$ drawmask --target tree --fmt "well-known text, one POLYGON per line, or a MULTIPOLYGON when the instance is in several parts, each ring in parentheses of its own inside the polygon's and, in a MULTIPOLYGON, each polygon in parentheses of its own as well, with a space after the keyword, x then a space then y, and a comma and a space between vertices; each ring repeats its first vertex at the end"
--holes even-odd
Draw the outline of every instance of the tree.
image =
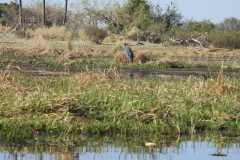
POLYGON ((138 27, 138 28, 143 30, 147 28, 147 27, 150 23, 151 19, 150 18, 150 6, 147 1, 148 0, 128 0, 128 1, 125 5, 123 9, 123 13, 121 14, 126 14, 123 21, 125 26, 128 27, 125 29, 129 29, 132 27, 138 27), (126 17, 128 18, 125 18, 126 17))
POLYGON ((19 25, 19 0, 17 0, 17 3, 12 1, 10 2, 12 3, 0 3, 0 24, 7 25, 5 24, 12 25, 16 25, 18 23, 19 25))
POLYGON ((22 11, 22 0, 19 0, 19 23, 21 27, 23 24, 22 11))
POLYGON ((182 15, 179 13, 178 12, 177 8, 175 4, 175 3, 172 2, 168 7, 166 11, 163 15, 163 20, 166 26, 166 29, 169 30, 170 30, 175 27, 179 25, 182 18, 182 15))
POLYGON ((223 23, 220 24, 220 28, 224 30, 240 30, 240 19, 236 18, 228 18, 226 19, 225 19, 223 23))
POLYGON ((189 21, 183 24, 183 26, 181 28, 186 31, 190 33, 194 32, 201 33, 208 33, 212 31, 215 27, 215 26, 212 22, 208 20, 203 20, 205 21, 189 21))
POLYGON ((43 25, 46 25, 46 5, 45 0, 43 0, 43 25))
POLYGON ((65 0, 65 7, 64 20, 64 26, 67 22, 67 18, 68 6, 68 0, 65 0))

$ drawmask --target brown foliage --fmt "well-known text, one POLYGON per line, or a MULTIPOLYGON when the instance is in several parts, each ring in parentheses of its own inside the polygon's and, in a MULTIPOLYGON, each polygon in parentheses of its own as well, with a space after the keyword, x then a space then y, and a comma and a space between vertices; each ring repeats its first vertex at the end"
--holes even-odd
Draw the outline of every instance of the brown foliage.
POLYGON ((121 64, 127 64, 128 62, 128 58, 127 57, 123 52, 119 51, 115 54, 114 58, 116 63, 121 64))
POLYGON ((106 38, 108 34, 107 35, 107 31, 104 30, 94 26, 90 26, 86 27, 84 31, 86 35, 89 40, 98 44, 102 43, 102 41, 106 38))
POLYGON ((194 91, 194 93, 202 93, 206 92, 210 94, 215 94, 213 95, 221 96, 227 94, 229 94, 235 91, 237 91, 240 89, 232 84, 227 83, 226 79, 225 81, 224 73, 221 71, 220 71, 217 77, 214 81, 206 81, 208 82, 203 81, 194 85, 193 87, 194 91))
POLYGON ((141 52, 136 52, 136 54, 134 60, 135 63, 139 63, 142 64, 147 62, 148 60, 149 62, 149 59, 146 55, 145 53, 141 52))
MULTIPOLYGON (((21 84, 19 84, 16 80, 14 76, 11 76, 10 71, 9 73, 6 69, 6 71, 1 71, 0 74, 0 84, 1 82, 0 88, 0 92, 4 90, 12 89, 16 91, 16 93, 22 92, 21 93, 26 91, 28 89, 26 88, 21 84)), ((18 69, 18 67, 12 66, 11 67, 11 63, 7 68, 8 69, 13 69, 11 68, 16 69, 14 68, 18 69)))
MULTIPOLYGON (((142 64, 147 62, 149 59, 146 54, 142 52, 137 52, 137 51, 133 53, 135 54, 134 61, 132 62, 142 64)), ((129 61, 126 55, 121 51, 117 51, 114 58, 115 58, 115 62, 119 64, 125 64, 129 63, 129 61)))

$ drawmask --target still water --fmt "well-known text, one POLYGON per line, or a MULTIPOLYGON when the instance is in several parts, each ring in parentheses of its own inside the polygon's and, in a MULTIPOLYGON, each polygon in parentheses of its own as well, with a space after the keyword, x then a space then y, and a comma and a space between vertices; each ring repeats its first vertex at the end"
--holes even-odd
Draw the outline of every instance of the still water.
POLYGON ((219 139, 210 139, 206 140, 198 139, 186 139, 184 140, 165 143, 157 142, 156 144, 157 146, 153 148, 146 147, 143 143, 129 142, 118 142, 116 143, 108 141, 94 141, 85 143, 80 146, 63 147, 54 145, 34 146, 20 146, 16 147, 5 145, 0 146, 0 160, 240 160, 240 142, 237 140, 231 140, 231 143, 227 143, 219 139))

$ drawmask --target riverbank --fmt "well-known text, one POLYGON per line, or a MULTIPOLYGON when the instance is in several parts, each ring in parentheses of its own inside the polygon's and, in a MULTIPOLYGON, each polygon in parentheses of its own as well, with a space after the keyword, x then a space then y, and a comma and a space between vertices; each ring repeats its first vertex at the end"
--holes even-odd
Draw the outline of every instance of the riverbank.
POLYGON ((239 135, 240 131, 239 98, 240 94, 239 87, 240 87, 239 80, 233 78, 229 79, 225 78, 223 74, 219 74, 218 78, 204 80, 197 78, 190 78, 174 81, 163 81, 157 78, 132 79, 128 78, 122 79, 113 71, 109 71, 108 74, 104 74, 91 72, 74 74, 69 76, 45 77, 32 76, 21 73, 16 73, 12 75, 6 72, 0 73, 0 131, 0 138, 9 141, 22 141, 35 138, 39 136, 52 135, 57 137, 79 135, 112 135, 133 136, 148 134, 174 135, 185 134, 194 134, 211 131, 223 131, 234 136, 239 135))

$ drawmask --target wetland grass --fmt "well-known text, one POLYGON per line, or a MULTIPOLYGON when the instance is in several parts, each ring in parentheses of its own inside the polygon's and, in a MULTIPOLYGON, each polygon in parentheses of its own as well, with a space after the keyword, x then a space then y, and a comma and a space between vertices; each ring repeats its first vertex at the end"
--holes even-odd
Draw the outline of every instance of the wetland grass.
POLYGON ((0 86, 0 136, 2 140, 17 141, 22 141, 44 135, 65 136, 84 134, 82 135, 114 135, 133 136, 153 134, 166 134, 170 135, 195 134, 207 131, 226 131, 238 135, 240 130, 239 99, 240 93, 239 89, 240 85, 239 80, 235 79, 229 79, 219 76, 218 79, 210 79, 206 81, 196 78, 189 78, 185 80, 171 81, 162 81, 156 78, 134 79, 121 79, 117 76, 112 76, 91 72, 84 72, 75 74, 70 76, 48 77, 27 76, 22 73, 16 73, 12 75, 8 75, 2 72, 0 75, 1 88, 0 86))
MULTIPOLYGON (((54 136, 56 137, 82 135, 109 135, 136 136, 154 134, 167 135, 195 134, 207 131, 226 131, 232 135, 239 135, 240 127, 240 121, 239 99, 240 93, 239 89, 240 85, 239 80, 232 78, 227 78, 220 74, 218 78, 203 80, 199 78, 190 78, 173 81, 163 81, 157 78, 126 79, 121 79, 117 72, 119 68, 128 69, 162 70, 174 68, 196 68, 198 67, 220 69, 222 65, 205 62, 200 62, 175 60, 169 61, 173 53, 182 54, 187 57, 193 55, 193 49, 179 48, 160 48, 156 46, 152 48, 146 46, 149 60, 144 64, 119 64, 115 62, 114 57, 105 46, 87 46, 84 48, 76 48, 76 43, 73 43, 71 54, 64 58, 65 50, 61 48, 60 52, 55 52, 51 45, 55 42, 43 40, 40 49, 30 49, 9 47, 4 46, 0 48, 0 140, 15 141, 23 141, 31 139, 37 139, 38 136, 54 136), (26 70, 64 71, 73 73, 68 76, 53 76, 45 77, 35 76, 18 71, 23 71, 26 70), (46 48, 44 44, 47 44, 47 51, 42 54, 38 53, 41 48, 46 48), (94 70, 103 69, 105 73, 95 73, 94 70), (18 72, 9 72, 9 70, 17 68, 18 72), (163 53, 169 60, 163 58, 163 53), (188 50, 187 54, 182 52, 188 50)), ((208 52, 209 56, 222 53, 208 52)), ((141 56, 140 60, 144 60, 146 56, 141 56)), ((62 47, 64 42, 57 44, 62 47)), ((231 64, 225 66, 231 68, 231 64)))

